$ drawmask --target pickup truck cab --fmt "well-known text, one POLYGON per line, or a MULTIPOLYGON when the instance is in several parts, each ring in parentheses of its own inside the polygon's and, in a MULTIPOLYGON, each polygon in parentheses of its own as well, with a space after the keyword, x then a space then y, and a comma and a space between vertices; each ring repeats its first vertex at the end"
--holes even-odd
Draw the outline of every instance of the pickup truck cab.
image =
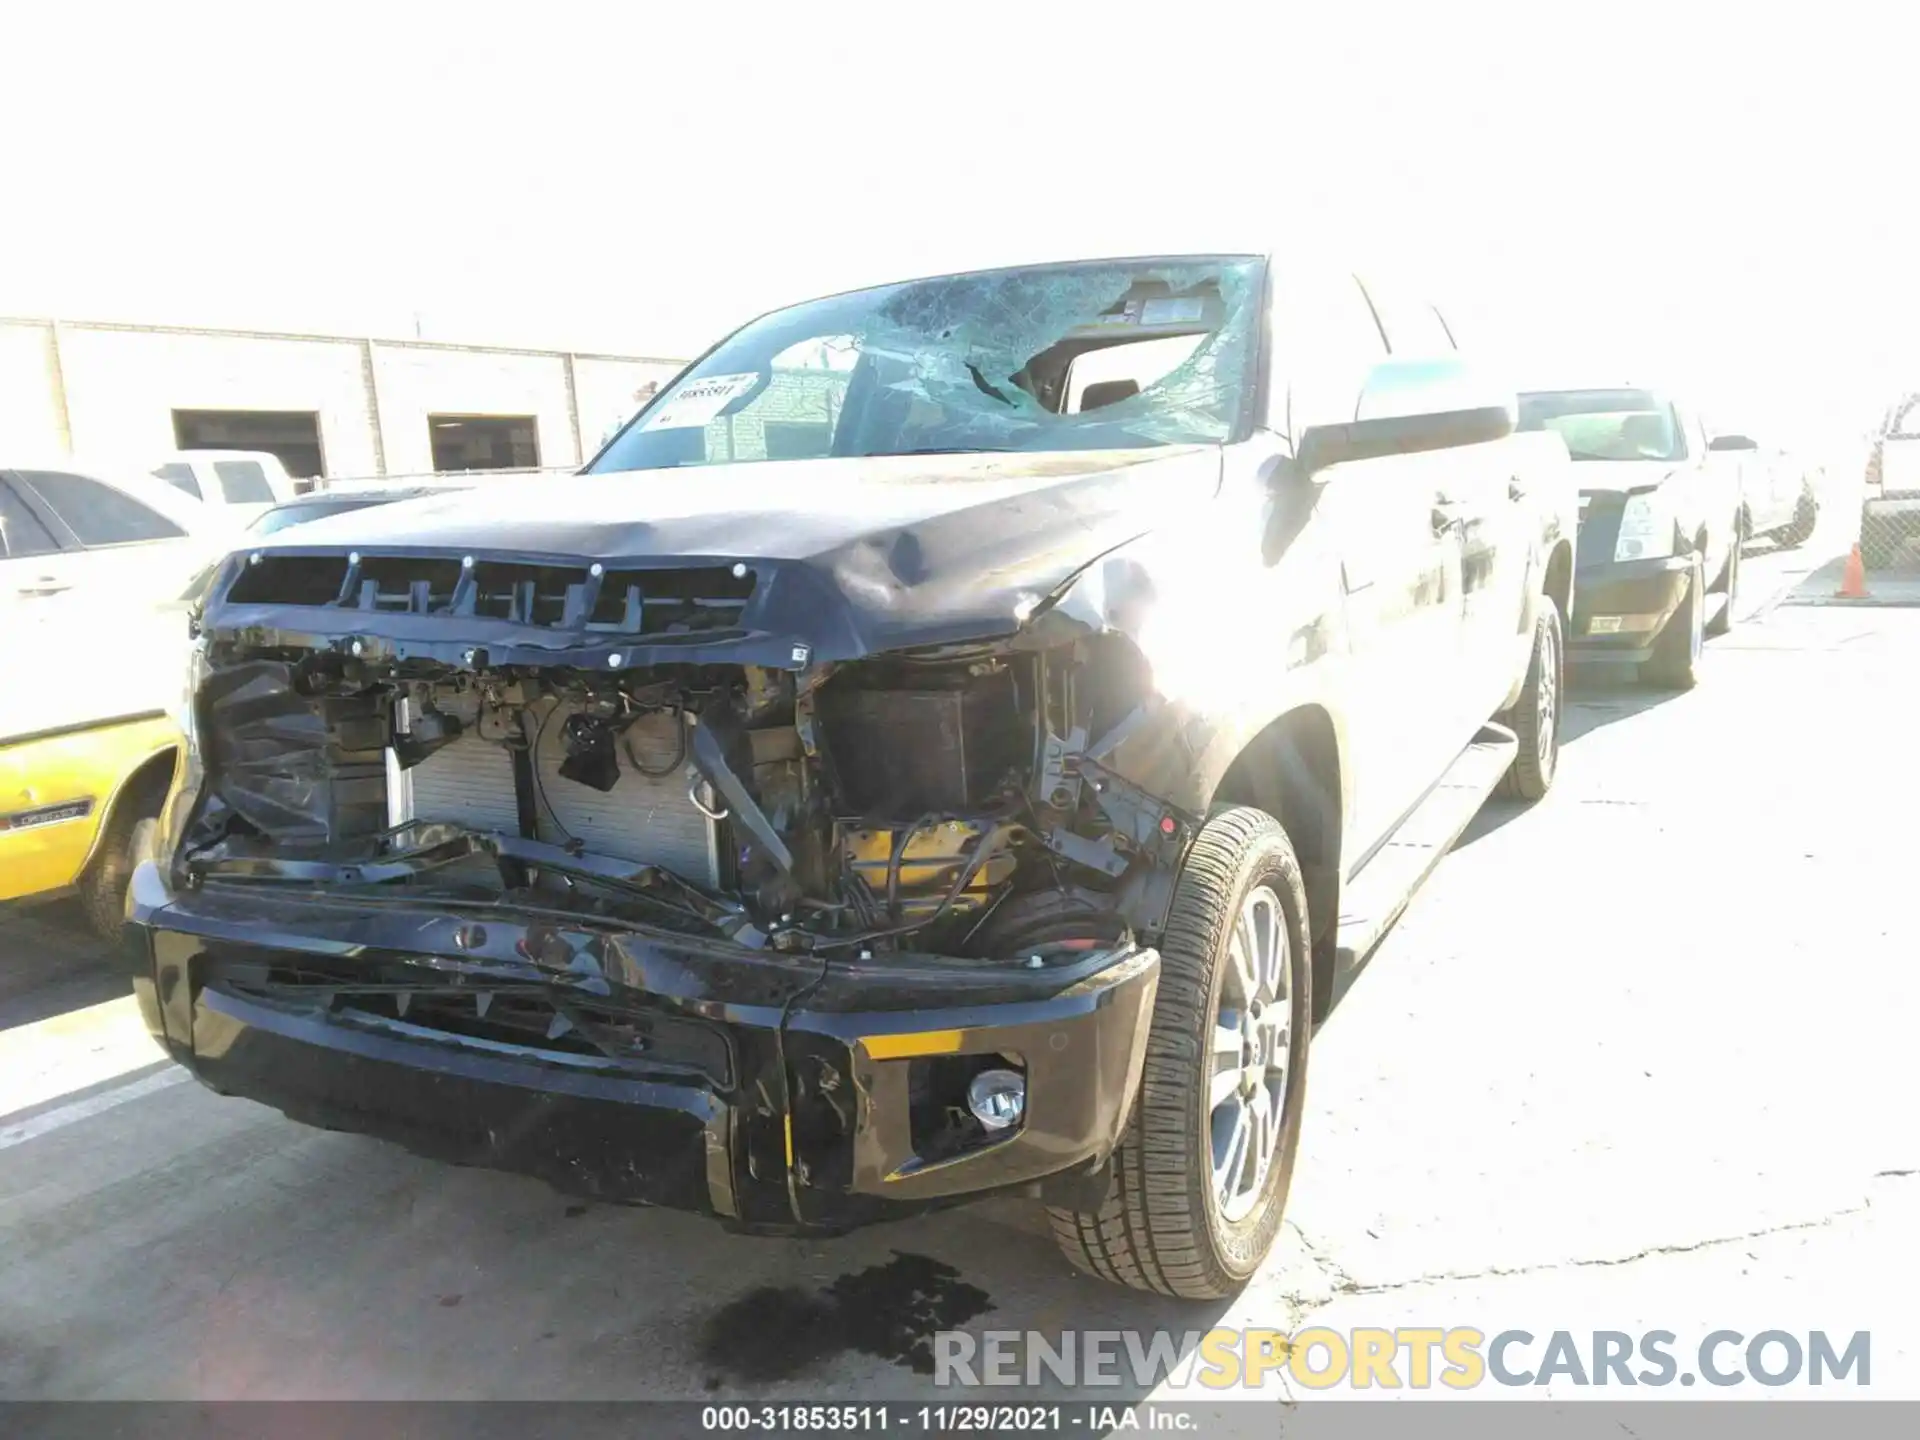
POLYGON ((1519 397, 1519 428, 1557 433, 1569 448, 1580 487, 1579 539, 1570 659, 1635 664, 1644 682, 1684 690, 1695 683, 1704 638, 1731 629, 1739 571, 1742 503, 1738 455, 1713 451, 1697 417, 1661 391, 1627 383, 1600 387, 1527 391, 1519 397))
POLYGON ((1175 1295, 1222 1296, 1248 1280, 1276 1238, 1300 1132, 1312 1029, 1489 792, 1541 795, 1557 767, 1563 624, 1573 602, 1573 471, 1558 437, 1513 435, 1515 398, 1462 357, 1438 312, 1342 272, 1240 251, 1019 267, 885 285, 780 309, 741 327, 660 391, 581 474, 368 508, 267 535, 221 564, 200 616, 186 765, 132 899, 134 987, 155 1038, 212 1088, 464 1162, 523 1170, 590 1194, 680 1206, 753 1231, 831 1231, 998 1191, 1038 1196, 1068 1257, 1098 1276, 1175 1295))
POLYGON ((150 470, 154 477, 210 507, 229 509, 238 523, 247 523, 274 507, 289 502, 303 492, 289 475, 280 459, 269 452, 208 450, 175 452, 161 458, 150 470))

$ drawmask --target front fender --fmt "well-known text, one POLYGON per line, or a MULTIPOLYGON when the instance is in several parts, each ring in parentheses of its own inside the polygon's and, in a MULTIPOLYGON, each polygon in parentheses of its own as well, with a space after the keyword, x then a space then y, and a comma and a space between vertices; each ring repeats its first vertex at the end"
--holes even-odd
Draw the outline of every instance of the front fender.
MULTIPOLYGON (((1076 576, 1027 627, 1025 643, 1046 647, 1096 637, 1135 656, 1148 691, 1125 738, 1102 761, 1125 779, 1192 814, 1205 815, 1222 781, 1242 752, 1277 721, 1306 706, 1320 707, 1331 721, 1339 754, 1347 754, 1347 683, 1352 661, 1338 557, 1310 522, 1275 561, 1236 564, 1215 546, 1183 545, 1177 536, 1153 533, 1114 550, 1076 576)), ((1250 535, 1264 533, 1265 520, 1254 517, 1250 535)), ((1351 790, 1341 778, 1342 803, 1351 790)))

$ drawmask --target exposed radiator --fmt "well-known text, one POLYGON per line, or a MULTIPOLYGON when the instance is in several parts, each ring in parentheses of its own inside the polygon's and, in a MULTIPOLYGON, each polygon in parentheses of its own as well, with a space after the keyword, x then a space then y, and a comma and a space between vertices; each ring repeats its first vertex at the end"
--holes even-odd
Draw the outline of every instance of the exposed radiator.
MULTIPOLYGON (((573 708, 548 700, 530 709, 530 727, 539 738, 533 759, 539 838, 556 844, 577 839, 587 850, 662 868, 694 882, 719 885, 719 828, 688 800, 690 765, 684 761, 663 778, 646 777, 632 764, 635 755, 652 770, 667 766, 680 751, 681 716, 643 715, 626 727, 616 748, 621 778, 607 793, 561 776, 565 720, 573 708)), ((513 834, 520 831, 512 752, 469 731, 404 773, 389 758, 391 821, 442 821, 513 834)))

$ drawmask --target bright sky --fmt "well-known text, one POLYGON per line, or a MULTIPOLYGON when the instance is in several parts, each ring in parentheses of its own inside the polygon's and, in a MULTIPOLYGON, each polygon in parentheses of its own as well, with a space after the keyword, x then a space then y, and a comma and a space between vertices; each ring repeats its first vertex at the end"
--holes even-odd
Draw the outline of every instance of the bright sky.
POLYGON ((1337 4, 1293 6, 894 0, 589 7, 546 3, 100 6, 5 6, 0 93, 0 313, 359 331, 429 337, 687 356, 760 309, 837 288, 982 263, 1258 243, 1271 234, 1417 266, 1471 337, 1563 379, 1570 367, 1683 381, 1749 428, 1862 427, 1919 374, 1920 20, 1828 0, 1778 22, 1738 4, 1337 4))

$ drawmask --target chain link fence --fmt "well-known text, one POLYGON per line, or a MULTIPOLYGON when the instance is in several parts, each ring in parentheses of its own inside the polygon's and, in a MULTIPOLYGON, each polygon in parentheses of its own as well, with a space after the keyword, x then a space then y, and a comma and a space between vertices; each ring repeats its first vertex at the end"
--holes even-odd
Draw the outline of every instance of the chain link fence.
POLYGON ((1859 499, 1858 542, 1866 571, 1902 571, 1920 579, 1920 467, 1920 392, 1914 392, 1890 408, 1876 432, 1870 436, 1859 499))

